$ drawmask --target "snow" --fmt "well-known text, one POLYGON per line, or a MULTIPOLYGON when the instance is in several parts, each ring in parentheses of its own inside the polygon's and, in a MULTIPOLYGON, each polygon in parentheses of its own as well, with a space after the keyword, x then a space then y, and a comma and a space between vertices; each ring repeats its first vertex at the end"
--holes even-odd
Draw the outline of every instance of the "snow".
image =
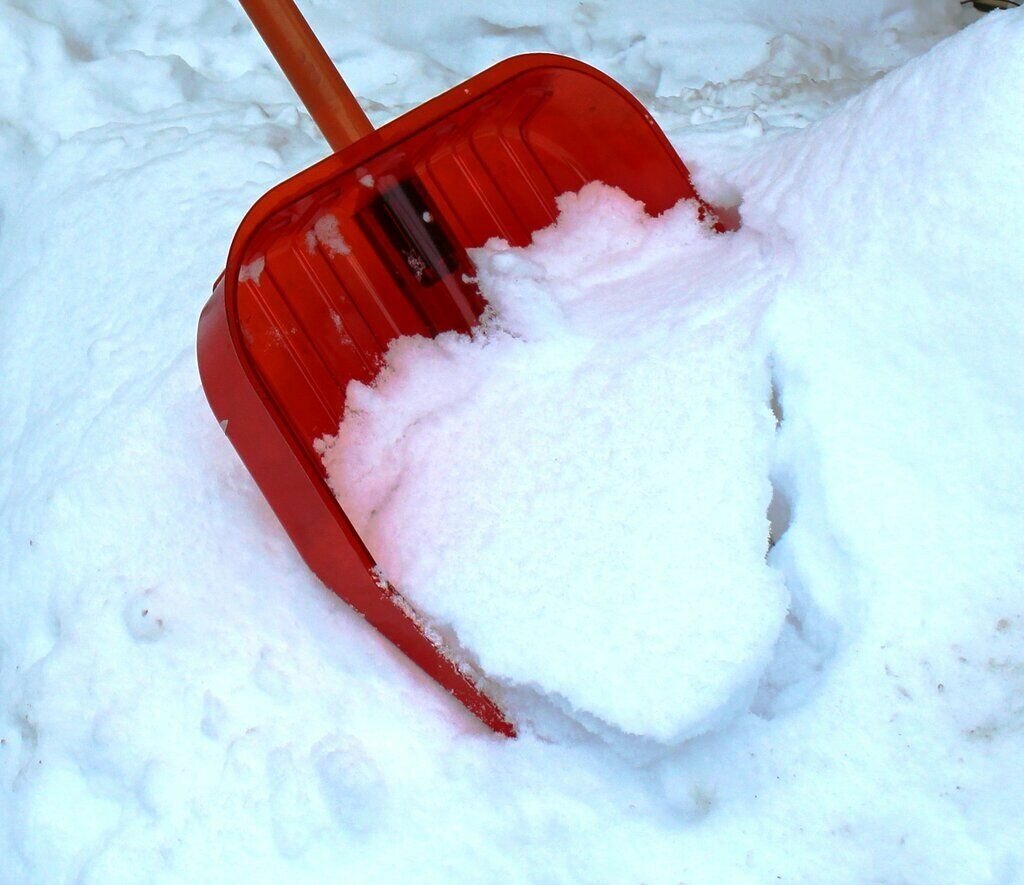
POLYGON ((760 238, 747 232, 719 236, 698 221, 696 202, 685 201, 655 221, 627 195, 597 183, 560 199, 560 218, 522 250, 496 240, 474 254, 480 287, 493 311, 480 335, 398 339, 375 386, 350 385, 346 419, 324 450, 331 485, 390 582, 492 679, 541 691, 565 707, 637 735, 675 743, 707 729, 749 703, 781 628, 788 600, 780 577, 767 566, 770 453, 775 429, 766 352, 754 335, 766 305, 764 279, 772 274, 759 252, 760 238))
MULTIPOLYGON (((789 609, 769 658, 745 660, 762 674, 752 700, 729 704, 724 680, 706 698, 720 713, 699 736, 692 704, 672 691, 639 730, 661 742, 625 737, 603 694, 565 705, 546 681, 506 671, 503 698, 524 725, 515 742, 489 735, 309 575, 218 427, 198 384, 194 325, 243 212, 271 185, 327 152, 235 5, 217 0, 106 4, 95 0, 8 0, 0 5, 0 648, 0 881, 357 881, 1024 882, 1020 773, 1024 655, 1024 500, 1021 263, 1021 112, 1012 87, 1024 73, 1024 18, 1017 11, 980 17, 952 2, 732 0, 728 3, 447 2, 429 17, 396 0, 365 7, 310 1, 302 4, 377 125, 508 53, 529 50, 569 51, 608 70, 648 103, 712 197, 742 199, 743 231, 714 239, 686 233, 685 218, 629 222, 655 240, 663 226, 680 226, 679 268, 702 267, 688 290, 682 273, 651 282, 662 250, 642 269, 635 251, 584 262, 581 278, 550 282, 569 230, 555 229, 522 254, 492 247, 481 258, 481 275, 500 303, 487 365, 497 392, 521 353, 542 353, 562 370, 583 359, 583 383, 635 364, 637 386, 653 364, 644 337, 675 355, 689 343, 727 363, 750 448, 717 442, 751 477, 730 505, 739 541, 736 568, 783 581, 789 609), (766 482, 773 484, 774 546, 762 568, 766 482), (777 434, 762 428, 771 380, 782 419, 777 434), (735 317, 714 343, 698 323, 735 317), (636 278, 639 300, 606 281, 636 278), (638 329, 637 313, 664 319, 638 329)), ((480 361, 477 343, 455 340, 408 349, 407 385, 450 358, 480 361)), ((483 619, 464 652, 497 656, 483 619)), ((581 216, 576 247, 598 237, 581 216)), ((687 378, 701 368, 674 358, 671 368, 687 378)), ((405 416, 379 411, 381 426, 400 427, 405 416)))
POLYGON ((312 229, 306 233, 306 246, 308 251, 313 252, 319 245, 323 245, 329 255, 346 254, 350 253, 350 248, 340 232, 337 219, 334 215, 326 214, 316 220, 312 229))

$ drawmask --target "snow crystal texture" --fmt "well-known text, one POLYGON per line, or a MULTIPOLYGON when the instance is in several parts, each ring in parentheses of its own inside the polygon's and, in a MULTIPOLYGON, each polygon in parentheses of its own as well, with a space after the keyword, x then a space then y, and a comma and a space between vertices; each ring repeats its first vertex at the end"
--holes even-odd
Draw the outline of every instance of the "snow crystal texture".
POLYGON ((766 303, 756 238, 746 233, 717 235, 697 220, 697 204, 685 201, 655 221, 625 194, 596 183, 560 199, 560 219, 521 250, 496 241, 474 254, 482 292, 493 310, 480 334, 399 340, 390 350, 383 374, 372 387, 350 384, 346 419, 324 452, 331 484, 390 581, 443 633, 451 634, 489 678, 530 686, 628 733, 668 741, 693 736, 748 703, 778 635, 788 601, 781 580, 764 562, 768 544, 769 458, 775 428, 766 355, 755 334, 766 303), (735 277, 728 297, 707 284, 726 266, 735 277))

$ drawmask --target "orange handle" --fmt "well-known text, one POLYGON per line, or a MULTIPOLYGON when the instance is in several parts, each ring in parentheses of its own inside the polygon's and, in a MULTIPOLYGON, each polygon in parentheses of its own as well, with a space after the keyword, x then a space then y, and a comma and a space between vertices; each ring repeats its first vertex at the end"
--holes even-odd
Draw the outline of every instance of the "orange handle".
POLYGON ((374 131, 371 123, 303 16, 292 0, 238 0, 270 50, 313 119, 334 151, 338 151, 374 131))

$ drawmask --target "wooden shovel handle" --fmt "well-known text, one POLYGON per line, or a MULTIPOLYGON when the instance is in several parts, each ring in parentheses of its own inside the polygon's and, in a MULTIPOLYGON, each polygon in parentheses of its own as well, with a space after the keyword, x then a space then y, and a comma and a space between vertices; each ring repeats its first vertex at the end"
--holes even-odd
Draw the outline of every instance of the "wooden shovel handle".
POLYGON ((306 108, 334 151, 339 151, 373 131, 373 126, 301 13, 292 0, 238 0, 262 37, 306 108))

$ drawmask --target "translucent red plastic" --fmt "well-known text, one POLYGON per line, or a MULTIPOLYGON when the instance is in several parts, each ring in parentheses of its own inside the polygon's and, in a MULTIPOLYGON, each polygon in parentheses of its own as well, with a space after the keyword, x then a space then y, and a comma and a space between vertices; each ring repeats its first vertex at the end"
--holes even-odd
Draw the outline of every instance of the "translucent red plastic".
POLYGON ((615 81, 581 62, 554 55, 525 55, 506 60, 270 190, 245 216, 230 248, 226 268, 199 320, 198 357, 203 386, 217 419, 309 567, 329 587, 495 732, 514 737, 513 725, 472 674, 456 665, 395 589, 379 579, 373 559, 327 485, 315 440, 338 431, 349 381, 372 381, 390 341, 398 336, 468 329, 483 307, 465 251, 497 236, 519 245, 556 218, 555 196, 596 180, 619 187, 657 214, 684 198, 696 198, 687 169, 644 107, 615 81))

